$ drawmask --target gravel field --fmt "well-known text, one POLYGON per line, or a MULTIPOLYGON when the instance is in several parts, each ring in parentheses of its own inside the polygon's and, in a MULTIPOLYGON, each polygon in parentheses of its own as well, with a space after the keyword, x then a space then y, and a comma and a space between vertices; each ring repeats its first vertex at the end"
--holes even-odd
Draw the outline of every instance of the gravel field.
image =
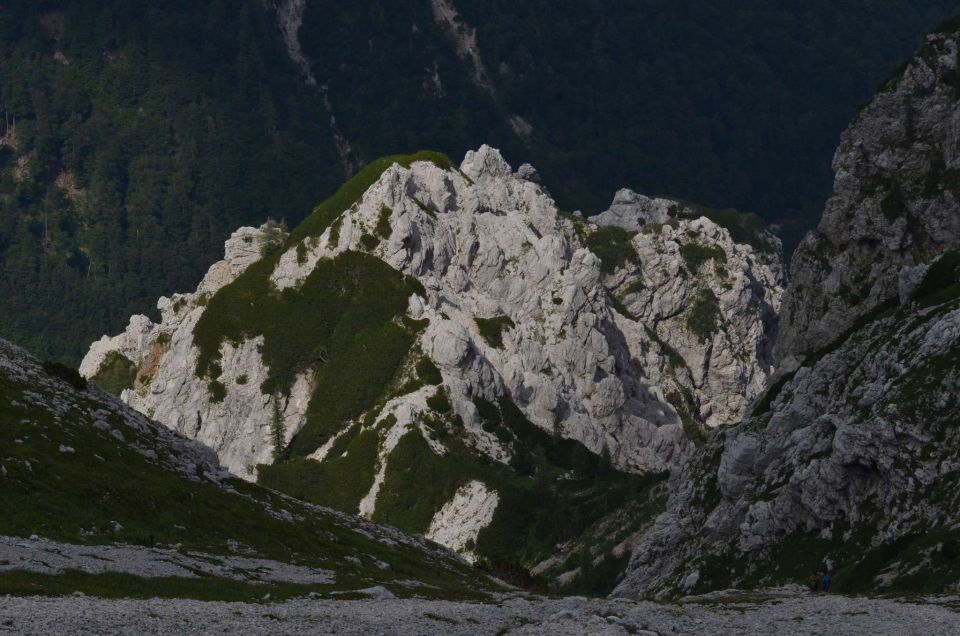
POLYGON ((0 536, 0 573, 6 570, 26 570, 46 574, 58 574, 65 570, 76 570, 91 574, 115 572, 144 577, 176 577, 195 578, 199 575, 222 577, 241 581, 307 583, 333 583, 336 575, 332 571, 294 565, 267 559, 205 554, 201 552, 184 553, 171 548, 150 548, 139 546, 107 545, 78 545, 37 538, 26 539, 0 536))
POLYGON ((840 636, 848 634, 895 635, 915 634, 922 635, 960 634, 960 615, 948 606, 957 598, 931 598, 918 603, 839 596, 747 596, 703 599, 676 604, 578 598, 546 599, 531 597, 505 597, 498 605, 386 598, 347 601, 302 599, 273 604, 203 602, 188 600, 108 600, 82 596, 58 597, 0 597, 0 633, 35 634, 155 634, 203 633, 226 634, 401 634, 408 636, 423 634, 465 635, 470 634, 539 634, 564 635, 597 634, 783 634, 840 636))

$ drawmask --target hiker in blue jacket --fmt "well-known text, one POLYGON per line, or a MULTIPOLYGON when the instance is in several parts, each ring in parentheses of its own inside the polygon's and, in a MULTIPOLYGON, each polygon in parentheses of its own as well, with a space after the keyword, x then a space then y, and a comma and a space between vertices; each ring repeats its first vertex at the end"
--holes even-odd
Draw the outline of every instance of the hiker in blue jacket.
POLYGON ((831 580, 831 576, 829 572, 828 572, 823 575, 821 580, 822 588, 821 588, 823 592, 828 592, 831 580))

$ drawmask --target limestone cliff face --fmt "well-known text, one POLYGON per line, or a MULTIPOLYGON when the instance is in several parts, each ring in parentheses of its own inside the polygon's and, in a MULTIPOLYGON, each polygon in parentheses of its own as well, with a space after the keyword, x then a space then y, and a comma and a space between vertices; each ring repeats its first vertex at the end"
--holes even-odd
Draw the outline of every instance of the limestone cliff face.
POLYGON ((960 245, 960 145, 960 103, 958 99, 958 45, 955 33, 943 32, 930 35, 916 56, 897 75, 885 83, 844 134, 833 161, 835 184, 818 229, 803 240, 792 259, 790 287, 783 309, 777 356, 789 366, 848 331, 856 321, 887 301, 898 298, 900 287, 918 278, 917 268, 946 250, 960 245))
POLYGON ((628 190, 620 190, 609 210, 590 220, 600 225, 618 227, 632 233, 638 261, 606 278, 607 289, 620 298, 634 320, 623 328, 634 355, 640 358, 640 339, 634 339, 638 326, 682 357, 682 363, 663 375, 661 383, 682 389, 692 387, 693 414, 709 428, 739 421, 747 405, 761 392, 772 369, 772 337, 775 333, 782 292, 783 277, 780 241, 766 230, 758 218, 730 211, 711 210, 664 198, 651 199, 628 190))
MULTIPOLYGON (((507 466, 529 451, 520 439, 492 428, 482 405, 507 401, 548 438, 574 441, 626 472, 663 472, 676 464, 706 427, 735 420, 761 389, 770 370, 770 344, 783 288, 778 241, 762 230, 759 243, 733 241, 730 230, 684 206, 675 206, 656 222, 641 208, 622 209, 616 222, 606 213, 593 222, 559 212, 549 195, 525 171, 515 174, 496 150, 485 146, 468 154, 458 169, 426 161, 389 165, 323 232, 297 240, 281 236, 279 228, 240 228, 227 243, 225 259, 214 265, 195 292, 160 299, 161 323, 136 315, 125 332, 93 344, 82 365, 82 374, 96 379, 122 354, 136 368, 135 381, 121 393, 124 400, 147 415, 212 447, 230 471, 255 480, 258 465, 273 463, 277 418, 281 420, 285 443, 295 438, 316 413, 317 367, 300 370, 285 391, 263 391, 271 372, 264 360, 264 335, 222 341, 215 376, 199 374, 195 327, 219 290, 226 288, 275 244, 286 246, 269 269, 269 295, 297 294, 315 271, 351 254, 365 253, 417 282, 401 321, 418 325, 412 350, 437 368, 446 406, 431 385, 387 391, 362 428, 378 439, 370 467, 370 487, 354 510, 375 518, 393 458, 414 434, 440 457, 452 448, 435 429, 437 417, 455 418, 456 432, 471 452, 507 466)), ((479 528, 489 523, 500 500, 492 485, 465 479, 422 531, 463 552, 472 552, 479 528)), ((342 444, 357 431, 347 422, 304 460, 321 464, 344 459, 342 444)), ((411 373, 412 362, 400 365, 396 387, 411 373)))
POLYGON ((956 424, 960 415, 960 201, 954 180, 960 166, 957 144, 960 103, 957 78, 957 31, 933 34, 901 74, 887 83, 845 134, 835 160, 836 186, 819 229, 804 239, 793 262, 779 335, 780 376, 742 424, 718 432, 672 476, 669 506, 640 541, 617 594, 629 596, 678 594, 691 591, 803 581, 812 571, 830 569, 837 588, 851 591, 889 589, 954 589, 958 584, 960 441, 956 424))

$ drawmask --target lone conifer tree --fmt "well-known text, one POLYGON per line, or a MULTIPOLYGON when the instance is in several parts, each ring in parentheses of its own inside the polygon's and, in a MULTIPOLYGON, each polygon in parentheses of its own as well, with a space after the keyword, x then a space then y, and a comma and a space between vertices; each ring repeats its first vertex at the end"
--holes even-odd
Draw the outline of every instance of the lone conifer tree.
POLYGON ((280 397, 278 392, 274 392, 272 403, 271 434, 273 445, 273 459, 275 464, 278 461, 284 452, 285 442, 285 427, 280 408, 280 397))

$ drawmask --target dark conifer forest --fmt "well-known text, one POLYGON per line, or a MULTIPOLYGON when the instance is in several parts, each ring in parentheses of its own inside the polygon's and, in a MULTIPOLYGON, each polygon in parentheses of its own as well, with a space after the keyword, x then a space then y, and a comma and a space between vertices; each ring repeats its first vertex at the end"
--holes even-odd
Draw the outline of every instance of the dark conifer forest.
POLYGON ((235 227, 274 218, 295 226, 357 166, 386 154, 433 148, 456 158, 484 142, 501 148, 514 166, 530 161, 564 210, 603 211, 618 187, 755 212, 779 227, 788 248, 815 223, 830 188, 830 156, 856 107, 954 6, 950 1, 806 2, 790 10, 771 0, 730 3, 654 0, 626 4, 604 0, 458 3, 462 27, 475 30, 481 68, 459 52, 449 33, 435 19, 429 1, 352 3, 308 0, 298 40, 315 85, 288 52, 273 3, 258 0, 49 2, 1 0, 0 13, 0 334, 44 357, 75 364, 92 339, 120 330, 131 313, 150 313, 159 295, 193 288, 235 227))

